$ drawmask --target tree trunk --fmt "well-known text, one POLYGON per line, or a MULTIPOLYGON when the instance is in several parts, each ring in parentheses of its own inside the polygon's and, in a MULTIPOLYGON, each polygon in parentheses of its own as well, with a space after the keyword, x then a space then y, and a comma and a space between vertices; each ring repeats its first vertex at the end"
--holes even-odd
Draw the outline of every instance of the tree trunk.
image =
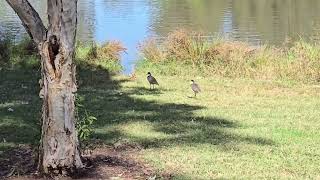
POLYGON ((75 75, 75 67, 73 61, 77 20, 77 0, 48 0, 47 4, 49 28, 45 29, 39 16, 32 7, 27 0, 6 0, 15 11, 23 22, 24 26, 31 37, 37 43, 39 52, 41 56, 41 70, 42 78, 40 81, 41 90, 39 95, 43 99, 42 114, 42 132, 39 157, 39 170, 45 173, 63 173, 66 171, 71 171, 77 168, 82 168, 82 164, 78 147, 78 138, 75 126, 76 121, 75 114, 75 92, 77 91, 75 75))
POLYGON ((75 127, 75 98, 74 93, 76 92, 75 67, 72 61, 74 49, 65 48, 65 45, 61 42, 59 43, 60 49, 59 54, 56 56, 54 61, 55 65, 51 64, 51 61, 48 49, 49 44, 46 42, 39 47, 42 60, 42 79, 40 82, 42 89, 39 96, 43 98, 42 115, 42 138, 40 148, 40 155, 39 168, 48 173, 53 170, 70 170, 82 167, 82 165, 78 148, 78 144, 77 133, 75 127))

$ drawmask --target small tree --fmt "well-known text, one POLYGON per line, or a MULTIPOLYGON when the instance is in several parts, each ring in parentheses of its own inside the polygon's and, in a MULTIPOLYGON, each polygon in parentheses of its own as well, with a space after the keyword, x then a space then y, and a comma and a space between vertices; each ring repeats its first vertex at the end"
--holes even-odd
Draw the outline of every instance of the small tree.
POLYGON ((30 36, 36 44, 41 58, 41 73, 42 77, 40 81, 41 90, 39 95, 43 99, 42 112, 42 130, 39 158, 39 171, 46 173, 62 173, 66 171, 70 171, 83 166, 78 147, 78 139, 75 127, 76 118, 75 117, 75 93, 77 90, 75 74, 76 69, 73 60, 74 53, 77 22, 77 0, 47 0, 48 27, 46 28, 43 23, 38 14, 27 0, 6 0, 9 5, 13 8, 21 20, 23 25, 30 36))

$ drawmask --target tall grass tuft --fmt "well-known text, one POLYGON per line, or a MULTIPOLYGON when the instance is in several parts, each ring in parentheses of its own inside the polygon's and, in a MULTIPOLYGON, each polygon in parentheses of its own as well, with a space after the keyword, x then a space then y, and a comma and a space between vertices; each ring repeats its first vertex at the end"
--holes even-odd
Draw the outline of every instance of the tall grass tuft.
POLYGON ((151 38, 146 40, 141 44, 139 46, 139 51, 143 54, 145 58, 153 62, 159 62, 164 61, 167 57, 166 52, 163 51, 158 45, 155 39, 151 38))
POLYGON ((298 41, 294 43, 289 47, 278 47, 265 45, 257 47, 252 46, 247 43, 221 39, 211 40, 204 38, 201 33, 197 33, 184 30, 177 30, 169 34, 163 41, 156 43, 156 41, 148 39, 142 43, 139 49, 145 62, 140 64, 140 66, 149 67, 156 66, 160 73, 171 73, 163 69, 170 69, 175 71, 175 74, 180 73, 184 74, 183 69, 188 69, 188 73, 208 75, 215 75, 227 77, 238 77, 271 80, 287 80, 307 82, 316 82, 320 81, 320 45, 316 43, 309 43, 303 40, 298 41))
POLYGON ((121 56, 121 52, 122 53, 126 51, 126 49, 122 44, 121 42, 117 41, 109 41, 98 48, 98 58, 101 59, 107 59, 113 61, 120 61, 121 56))
POLYGON ((95 43, 92 43, 88 45, 84 45, 84 44, 79 42, 77 43, 76 56, 76 61, 82 65, 99 66, 112 71, 118 72, 122 70, 120 63, 121 58, 121 54, 126 51, 126 49, 122 44, 121 42, 117 41, 109 41, 100 46, 95 43))

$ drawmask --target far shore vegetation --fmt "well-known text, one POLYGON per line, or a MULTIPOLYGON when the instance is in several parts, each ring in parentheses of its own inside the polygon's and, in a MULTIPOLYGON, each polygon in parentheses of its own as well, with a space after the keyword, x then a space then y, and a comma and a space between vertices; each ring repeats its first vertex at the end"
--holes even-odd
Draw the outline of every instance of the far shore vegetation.
MULTIPOLYGON (((176 30, 160 41, 156 39, 149 39, 142 41, 138 49, 140 55, 134 71, 130 77, 121 74, 122 68, 120 64, 121 55, 126 49, 120 42, 110 41, 102 44, 78 42, 76 47, 75 62, 78 68, 77 75, 78 86, 77 99, 80 123, 80 132, 84 132, 82 140, 84 148, 91 150, 105 145, 114 152, 120 152, 151 168, 156 173, 156 178, 191 179, 314 179, 320 178, 320 84, 320 44, 303 40, 287 43, 282 46, 264 45, 257 47, 244 42, 231 41, 219 38, 211 40, 204 39, 201 34, 184 30, 176 30), (161 85, 154 90, 150 90, 145 76, 150 70, 161 85), (189 85, 192 78, 200 85, 202 91, 195 99, 189 85)), ((0 178, 8 174, 21 175, 30 173, 29 165, 35 158, 12 159, 11 154, 24 145, 37 148, 40 135, 40 127, 39 123, 41 104, 39 97, 40 60, 32 41, 26 39, 17 44, 6 38, 0 38, 0 166, 0 178)))

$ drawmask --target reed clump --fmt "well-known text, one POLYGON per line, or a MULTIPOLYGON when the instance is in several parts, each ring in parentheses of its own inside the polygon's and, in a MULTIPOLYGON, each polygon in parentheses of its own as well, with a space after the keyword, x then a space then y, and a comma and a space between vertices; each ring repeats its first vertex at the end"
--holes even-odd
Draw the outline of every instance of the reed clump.
POLYGON ((121 42, 117 41, 109 41, 101 45, 97 45, 96 43, 92 43, 89 45, 83 45, 81 42, 77 47, 77 53, 82 57, 80 58, 85 58, 92 61, 120 61, 121 57, 121 54, 126 51, 126 49, 122 44, 121 42))
POLYGON ((121 71, 122 69, 121 64, 120 66, 121 54, 123 53, 127 50, 126 49, 122 44, 121 42, 117 41, 109 41, 101 45, 95 44, 97 43, 84 44, 80 42, 77 43, 76 54, 76 62, 82 66, 86 65, 95 66, 100 66, 106 69, 108 69, 112 71, 121 71))
POLYGON ((160 62, 167 58, 166 52, 159 47, 155 39, 151 38, 146 40, 139 46, 140 51, 144 56, 144 57, 153 62, 160 62))
POLYGON ((171 33, 161 41, 156 43, 154 39, 148 39, 142 43, 139 49, 144 60, 140 65, 141 66, 148 64, 149 68, 153 65, 157 67, 163 73, 171 73, 163 68, 159 68, 159 65, 166 66, 166 69, 170 69, 176 73, 185 73, 180 68, 188 70, 188 74, 216 75, 236 78, 236 77, 271 80, 288 80, 308 82, 316 82, 320 81, 320 45, 317 43, 300 40, 293 43, 290 47, 284 46, 277 47, 268 45, 256 46, 252 46, 248 43, 244 42, 232 41, 219 38, 213 39, 208 39, 201 34, 184 30, 178 30, 171 33))

